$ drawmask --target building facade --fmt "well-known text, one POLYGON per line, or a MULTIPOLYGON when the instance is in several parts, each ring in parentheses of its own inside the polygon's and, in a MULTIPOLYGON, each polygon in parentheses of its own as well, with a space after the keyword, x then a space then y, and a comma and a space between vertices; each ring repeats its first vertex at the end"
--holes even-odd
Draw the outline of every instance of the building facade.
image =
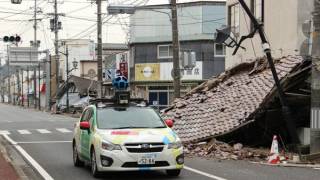
MULTIPOLYGON (((135 14, 130 17, 130 39, 129 43, 130 53, 130 61, 129 63, 131 87, 134 95, 148 99, 150 104, 155 106, 160 109, 168 106, 173 100, 173 81, 171 73, 173 67, 172 58, 173 54, 172 47, 171 12, 169 5, 156 5, 152 6, 146 6, 135 11, 135 14)), ((177 5, 179 39, 180 51, 191 51, 196 53, 196 63, 194 69, 181 69, 181 95, 183 95, 197 85, 212 76, 220 73, 224 71, 224 58, 225 54, 223 46, 214 44, 214 33, 217 28, 226 23, 225 1, 196 1, 198 2, 181 3, 177 5)))
MULTIPOLYGON (((313 0, 280 0, 282 1, 274 0, 245 0, 248 6, 260 22, 264 24, 266 35, 271 46, 272 54, 275 59, 287 55, 307 55, 309 44, 307 34, 309 33, 304 32, 302 27, 305 22, 311 20, 313 8, 313 0)), ((263 56, 263 52, 259 35, 257 33, 251 40, 249 39, 243 42, 242 45, 246 50, 239 48, 237 55, 232 56, 234 48, 226 48, 226 63, 225 65, 227 69, 232 67, 240 63, 263 56)), ((249 33, 253 28, 249 18, 237 0, 227 0, 227 8, 228 24, 231 28, 236 39, 239 40, 241 36, 249 34, 249 33)))
MULTIPOLYGON (((69 54, 68 58, 69 70, 73 68, 73 61, 75 61, 78 63, 78 67, 79 67, 82 60, 89 61, 94 61, 95 59, 95 46, 94 41, 93 41, 89 39, 63 39, 62 41, 61 39, 61 44, 59 49, 60 53, 59 59, 60 61, 60 75, 63 80, 67 79, 66 78, 66 59, 67 47, 68 49, 68 54, 69 54)), ((78 68, 69 73, 71 74, 69 75, 74 75, 80 77, 81 73, 80 68, 78 68)))

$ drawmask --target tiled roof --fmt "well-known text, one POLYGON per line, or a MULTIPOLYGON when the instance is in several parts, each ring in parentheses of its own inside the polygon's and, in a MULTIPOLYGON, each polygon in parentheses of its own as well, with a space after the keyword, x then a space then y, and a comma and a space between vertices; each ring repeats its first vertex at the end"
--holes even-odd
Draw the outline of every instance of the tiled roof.
MULTIPOLYGON (((175 122, 174 129, 184 142, 189 142, 196 141, 225 134, 234 130, 253 121, 255 112, 265 105, 268 100, 276 93, 272 91, 275 85, 271 71, 266 61, 261 59, 255 63, 243 63, 221 74, 217 77, 214 77, 193 90, 184 97, 175 101, 171 107, 166 110, 166 115, 174 118, 175 122)), ((276 60, 275 64, 279 78, 282 80, 288 75, 294 71, 295 67, 302 63, 303 59, 299 56, 288 56, 281 59, 276 60)))

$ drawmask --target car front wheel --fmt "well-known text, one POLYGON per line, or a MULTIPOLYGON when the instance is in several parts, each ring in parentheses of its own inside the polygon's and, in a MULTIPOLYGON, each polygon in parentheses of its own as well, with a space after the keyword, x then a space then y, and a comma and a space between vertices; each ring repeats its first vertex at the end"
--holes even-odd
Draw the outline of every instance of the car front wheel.
POLYGON ((177 169, 173 170, 166 170, 167 175, 172 177, 176 177, 180 175, 181 170, 180 169, 177 169))
POLYGON ((91 154, 91 172, 94 177, 99 177, 100 173, 97 168, 97 164, 96 159, 95 151, 96 150, 92 149, 91 154))

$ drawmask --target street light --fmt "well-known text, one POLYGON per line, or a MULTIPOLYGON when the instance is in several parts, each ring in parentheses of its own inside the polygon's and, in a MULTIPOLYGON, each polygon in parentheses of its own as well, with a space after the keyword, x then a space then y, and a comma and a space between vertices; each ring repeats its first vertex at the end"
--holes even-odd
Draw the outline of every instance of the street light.
POLYGON ((77 69, 78 63, 74 57, 74 61, 72 62, 73 66, 73 68, 69 70, 69 55, 68 44, 64 45, 66 46, 66 51, 64 52, 59 52, 62 54, 66 56, 66 78, 67 92, 66 97, 67 95, 66 100, 66 112, 69 112, 69 73, 74 70, 77 69))
POLYGON ((219 44, 223 44, 227 46, 228 47, 233 47, 238 44, 237 43, 235 39, 231 37, 231 28, 229 27, 225 27, 221 29, 216 29, 217 33, 216 31, 215 37, 216 35, 215 40, 215 42, 219 44))
POLYGON ((226 46, 231 48, 236 47, 236 48, 233 53, 233 55, 235 55, 239 47, 240 47, 245 50, 247 50, 244 47, 240 46, 240 44, 241 42, 238 43, 237 40, 234 39, 234 35, 231 30, 231 28, 227 26, 220 29, 216 29, 217 32, 215 34, 215 43, 220 44, 224 44, 226 46))

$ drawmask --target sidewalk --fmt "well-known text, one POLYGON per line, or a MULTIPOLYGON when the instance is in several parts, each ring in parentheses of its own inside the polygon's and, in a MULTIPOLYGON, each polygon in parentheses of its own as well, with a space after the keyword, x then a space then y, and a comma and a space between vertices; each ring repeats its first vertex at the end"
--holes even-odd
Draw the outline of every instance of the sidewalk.
POLYGON ((1 136, 0 134, 0 180, 41 180, 40 176, 36 173, 32 167, 31 167, 13 147, 10 143, 6 141, 2 134, 1 136))
POLYGON ((20 180, 19 176, 12 164, 10 159, 7 154, 4 148, 0 142, 0 174, 1 180, 20 180))

